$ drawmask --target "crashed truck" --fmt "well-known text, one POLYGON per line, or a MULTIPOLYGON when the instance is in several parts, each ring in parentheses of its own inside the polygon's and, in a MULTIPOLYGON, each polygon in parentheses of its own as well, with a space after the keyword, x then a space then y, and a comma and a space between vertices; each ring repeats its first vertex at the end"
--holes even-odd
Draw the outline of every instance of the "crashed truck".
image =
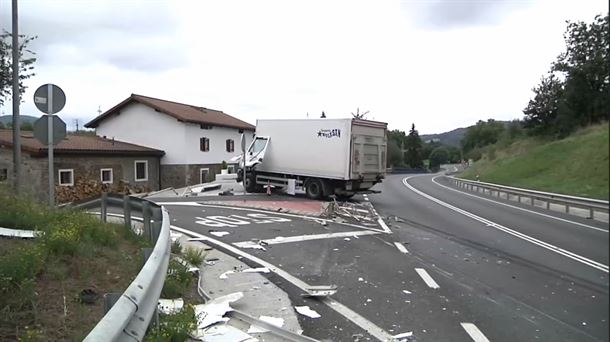
MULTIPOLYGON (((295 190, 303 190, 310 199, 319 199, 327 196, 334 195, 341 199, 347 199, 358 193, 374 192, 370 188, 383 180, 385 176, 387 152, 387 123, 351 118, 349 119, 307 119, 257 120, 255 137, 245 153, 245 187, 247 192, 261 192, 268 186, 284 188, 293 195, 295 190)), ((242 157, 238 156, 231 161, 239 163, 237 179, 242 182, 244 165, 242 157)))

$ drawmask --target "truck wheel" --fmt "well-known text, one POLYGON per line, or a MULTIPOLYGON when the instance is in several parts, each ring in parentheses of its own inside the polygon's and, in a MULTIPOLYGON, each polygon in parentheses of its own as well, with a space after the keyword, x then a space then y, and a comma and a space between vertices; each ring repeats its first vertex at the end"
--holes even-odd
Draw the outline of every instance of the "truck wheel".
POLYGON ((253 193, 257 192, 258 188, 256 184, 256 175, 254 174, 248 174, 246 179, 245 182, 245 191, 249 193, 253 193))
POLYGON ((324 192, 323 185, 322 181, 318 179, 314 178, 308 180, 305 186, 305 189, 307 197, 311 199, 320 199, 323 195, 324 192))

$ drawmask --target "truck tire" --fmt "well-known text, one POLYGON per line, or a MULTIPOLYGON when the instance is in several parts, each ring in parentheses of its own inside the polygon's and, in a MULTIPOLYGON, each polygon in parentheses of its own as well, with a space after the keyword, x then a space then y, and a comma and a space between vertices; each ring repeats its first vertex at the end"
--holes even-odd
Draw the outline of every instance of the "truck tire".
POLYGON ((246 179, 245 182, 245 191, 249 193, 252 193, 259 192, 259 188, 256 184, 256 175, 253 173, 249 173, 251 174, 248 174, 246 179))
POLYGON ((306 181, 305 188, 306 194, 308 198, 316 200, 321 198, 324 194, 324 186, 323 182, 319 179, 315 178, 311 178, 306 181))

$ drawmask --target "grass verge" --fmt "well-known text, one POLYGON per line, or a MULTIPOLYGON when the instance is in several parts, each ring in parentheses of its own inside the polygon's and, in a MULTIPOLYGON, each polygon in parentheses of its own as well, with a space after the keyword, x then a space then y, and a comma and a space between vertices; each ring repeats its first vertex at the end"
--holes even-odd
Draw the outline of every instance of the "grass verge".
POLYGON ((462 174, 462 178, 475 179, 479 175, 480 181, 577 196, 609 200, 609 143, 610 139, 608 122, 600 125, 592 126, 582 130, 565 139, 554 141, 548 141, 532 138, 520 140, 504 148, 493 146, 488 147, 482 159, 478 161, 462 174))
POLYGON ((103 294, 109 292, 123 292, 141 268, 140 248, 149 244, 121 225, 105 224, 96 218, 78 211, 50 209, 22 198, 16 198, 6 191, 0 191, 0 227, 43 231, 44 235, 34 240, 0 239, 0 340, 45 341, 82 340, 103 316, 103 294), (85 289, 93 290, 97 295, 91 305, 84 302, 81 293, 85 289))

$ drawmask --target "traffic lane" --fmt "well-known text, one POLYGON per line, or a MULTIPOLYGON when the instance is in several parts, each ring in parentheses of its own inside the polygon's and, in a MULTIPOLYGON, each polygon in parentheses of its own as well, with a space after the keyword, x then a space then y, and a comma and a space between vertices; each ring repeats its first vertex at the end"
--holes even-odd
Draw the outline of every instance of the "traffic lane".
MULTIPOLYGON (((339 233, 346 236, 352 236, 361 234, 378 233, 367 229, 330 222, 323 225, 315 220, 304 219, 298 215, 275 213, 244 208, 225 208, 198 206, 166 205, 173 224, 200 233, 215 237, 225 242, 233 243, 288 238, 316 235, 334 234, 339 233)), ((265 244, 265 248, 271 247, 265 244)))
MULTIPOLYGON (((378 210, 385 215, 396 216, 415 226, 425 227, 430 230, 435 230, 481 246, 485 248, 491 248, 514 258, 521 258, 539 267, 550 269, 583 281, 592 283, 604 288, 608 288, 608 273, 585 264, 581 259, 576 260, 531 242, 527 241, 454 211, 419 195, 402 185, 401 177, 392 177, 389 182, 384 183, 383 194, 369 197, 378 210)), ((508 228, 516 228, 509 225, 508 228)))
POLYGON ((567 214, 561 211, 548 210, 539 206, 535 206, 506 199, 469 191, 459 188, 447 177, 437 175, 434 177, 436 182, 460 192, 481 198, 498 202, 538 213, 555 217, 559 219, 574 222, 584 225, 590 226, 602 230, 609 231, 609 223, 574 215, 567 214))
MULTIPOLYGON (((435 176, 423 176, 409 179, 408 182, 417 189, 447 203, 528 235, 602 263, 608 266, 608 232, 580 226, 573 223, 562 221, 488 201, 459 192, 452 191, 435 184, 431 179, 435 176)), ((597 228, 604 225, 598 223, 592 227, 597 228)), ((555 212, 547 212, 551 216, 555 212)), ((577 222, 576 220, 568 219, 568 220, 577 222)))
MULTIPOLYGON (((534 265, 520 258, 515 258, 464 240, 420 227, 414 227, 404 223, 391 222, 394 238, 403 242, 413 257, 437 271, 438 283, 452 293, 457 302, 456 307, 467 307, 481 317, 479 326, 491 340, 507 340, 513 336, 520 336, 516 340, 532 340, 536 336, 542 340, 602 341, 608 339, 608 302, 609 298, 607 289, 579 280, 568 277, 560 273, 534 265)), ((379 236, 384 240, 388 236, 379 236)))
MULTIPOLYGON (((400 235, 399 222, 388 221, 395 233, 399 235, 410 251, 424 260, 433 260, 436 266, 446 269, 450 273, 463 274, 465 286, 474 289, 479 293, 484 293, 490 288, 508 296, 523 306, 538 310, 538 315, 548 316, 551 321, 556 321, 559 328, 553 328, 558 332, 562 326, 586 337, 589 329, 595 331, 597 336, 607 336, 608 300, 607 276, 598 274, 595 282, 571 277, 550 267, 530 261, 532 259, 526 251, 511 254, 506 252, 505 241, 496 242, 480 237, 489 232, 479 227, 474 230, 475 235, 467 233, 468 227, 476 226, 476 222, 471 222, 442 207, 435 207, 433 202, 420 200, 402 189, 385 182, 382 195, 370 196, 378 211, 384 215, 392 217, 403 215, 401 220, 410 226, 410 235, 400 235), (478 260, 472 257, 472 251, 465 250, 461 252, 453 250, 462 245, 481 253, 489 253, 492 257, 483 255, 478 260), (569 324, 558 318, 568 314, 569 324), (593 322, 593 325, 577 327, 583 322, 593 322), (505 263, 509 269, 499 267, 501 263, 505 263), (520 282, 513 281, 512 275, 520 282), (587 319, 580 321, 581 316, 587 319), (597 302, 589 303, 597 298, 597 302), (505 278, 510 273, 510 279, 505 278), (549 301, 555 304, 549 306, 549 301)), ((513 241, 527 250, 529 246, 513 241)), ((482 308, 485 307, 487 299, 483 298, 482 308)))

